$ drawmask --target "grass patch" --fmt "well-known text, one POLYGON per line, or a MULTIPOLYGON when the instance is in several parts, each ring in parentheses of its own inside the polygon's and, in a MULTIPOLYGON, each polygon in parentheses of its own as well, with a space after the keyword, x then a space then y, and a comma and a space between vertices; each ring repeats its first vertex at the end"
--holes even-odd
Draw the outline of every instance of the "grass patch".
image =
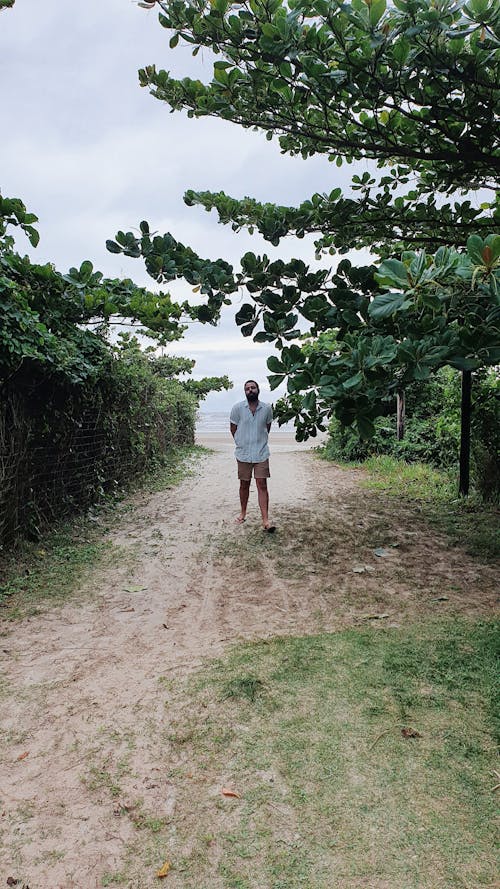
MULTIPOLYGON (((122 514, 130 508, 125 495, 119 497, 115 495, 90 508, 85 515, 75 516, 67 521, 59 522, 36 542, 18 541, 9 554, 0 550, 0 605, 2 616, 13 620, 36 614, 46 604, 56 605, 62 603, 81 586, 96 567, 107 567, 132 557, 121 548, 112 544, 107 535, 118 523, 122 514)), ((172 449, 154 472, 132 485, 129 491, 141 489, 151 493, 171 488, 193 472, 193 463, 206 449, 195 446, 172 449)))
MULTIPOLYGON (((162 835, 172 861, 172 878, 193 889, 216 885, 222 889, 304 889, 396 889, 450 889, 495 886, 496 867, 491 828, 495 807, 496 723, 499 626, 492 622, 423 623, 409 630, 353 631, 302 638, 284 638, 240 646, 189 683, 185 739, 180 760, 174 768, 171 745, 163 753, 179 798, 174 831, 167 827, 162 835), (235 787, 241 798, 225 798, 220 791, 225 785, 235 787), (256 687, 266 693, 251 694, 256 687)), ((175 729, 183 735, 182 718, 175 729)), ((137 876, 133 866, 128 879, 137 876)))
POLYGON ((153 469, 137 483, 137 488, 144 489, 152 493, 162 491, 177 485, 186 478, 194 474, 194 466, 200 457, 211 453, 210 449, 199 445, 190 445, 188 446, 178 446, 169 450, 153 469))
POLYGON ((60 524, 36 543, 20 542, 8 557, 4 557, 1 564, 0 603, 3 618, 16 619, 37 614, 43 605, 49 603, 53 605, 62 604, 75 589, 87 578, 89 571, 98 565, 109 565, 123 556, 122 550, 104 537, 110 529, 110 521, 103 510, 99 510, 99 518, 93 513, 92 517, 78 517, 60 524))
POLYGON ((448 536, 452 545, 466 549, 469 554, 494 559, 500 557, 500 532, 499 511, 497 507, 485 503, 472 494, 467 498, 458 498, 456 474, 435 469, 426 464, 405 462, 388 456, 371 457, 361 465, 369 472, 369 477, 361 483, 371 490, 393 498, 414 501, 419 504, 421 513, 432 527, 448 536))
POLYGON ((253 702, 258 695, 262 694, 264 686, 260 679, 252 675, 244 675, 235 677, 226 682, 222 690, 222 700, 233 699, 246 699, 253 702))

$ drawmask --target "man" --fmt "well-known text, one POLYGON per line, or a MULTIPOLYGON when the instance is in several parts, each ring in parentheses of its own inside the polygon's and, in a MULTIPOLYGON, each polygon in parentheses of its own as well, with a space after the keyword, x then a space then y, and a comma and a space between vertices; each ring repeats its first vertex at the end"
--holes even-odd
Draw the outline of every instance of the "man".
POLYGON ((236 444, 235 455, 237 460, 238 476, 240 483, 239 493, 241 510, 236 522, 240 524, 245 521, 251 480, 253 471, 257 487, 258 501, 262 519, 263 530, 272 534, 276 527, 269 522, 269 497, 266 478, 270 478, 268 436, 273 418, 271 405, 259 402, 259 385, 253 380, 249 380, 244 384, 245 400, 234 405, 230 415, 230 430, 236 444))

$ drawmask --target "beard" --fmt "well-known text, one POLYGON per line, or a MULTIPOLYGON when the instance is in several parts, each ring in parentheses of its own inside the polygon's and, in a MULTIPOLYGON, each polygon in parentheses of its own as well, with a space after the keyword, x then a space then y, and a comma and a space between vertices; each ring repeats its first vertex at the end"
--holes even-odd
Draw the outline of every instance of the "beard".
POLYGON ((258 393, 254 392, 250 392, 246 395, 248 403, 249 402, 254 403, 258 400, 258 393))

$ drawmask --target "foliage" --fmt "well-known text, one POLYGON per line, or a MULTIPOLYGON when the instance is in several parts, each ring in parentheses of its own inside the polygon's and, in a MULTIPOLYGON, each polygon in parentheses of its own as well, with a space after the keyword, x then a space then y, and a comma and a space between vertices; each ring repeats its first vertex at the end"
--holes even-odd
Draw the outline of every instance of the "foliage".
POLYGON ((4 457, 0 469, 0 542, 22 533, 37 537, 46 521, 87 504, 104 492, 146 470, 175 444, 193 443, 196 406, 211 390, 232 387, 227 376, 184 382, 177 377, 193 372, 194 360, 155 355, 157 348, 183 335, 182 306, 172 302, 169 294, 153 294, 129 281, 104 279, 87 260, 64 276, 50 264, 39 266, 17 253, 8 226, 19 226, 36 246, 38 235, 33 225, 37 217, 28 213, 20 200, 0 198, 0 384, 2 395, 0 406, 0 448, 4 457), (142 326, 140 331, 158 343, 143 350, 131 332, 121 335, 114 346, 109 338, 110 327, 119 319, 131 327, 134 320, 142 326))
POLYGON ((437 5, 422 0, 399 0, 393 5, 381 0, 328 3, 323 0, 257 0, 241 5, 224 0, 191 2, 160 0, 160 24, 174 33, 169 45, 174 48, 180 40, 195 48, 208 47, 223 58, 214 62, 213 79, 209 85, 187 78, 178 81, 151 65, 140 71, 140 84, 149 87, 154 95, 174 109, 185 108, 191 116, 212 115, 266 131, 270 139, 277 133, 282 151, 307 157, 321 152, 332 160, 372 158, 384 164, 396 157, 420 173, 422 188, 450 191, 458 185, 481 186, 500 165, 493 123, 498 41, 496 35, 500 15, 494 2, 475 0, 463 5, 443 0, 437 5))
POLYGON ((26 376, 37 370, 78 385, 95 378, 109 359, 109 350, 105 337, 108 323, 116 316, 138 322, 162 343, 180 338, 185 328, 180 322, 183 309, 166 294, 153 294, 129 280, 106 279, 85 260, 78 269, 72 268, 67 275, 59 274, 51 264, 37 265, 14 251, 12 237, 6 234, 7 226, 18 225, 27 233, 34 246, 38 240, 38 235, 32 224, 37 217, 27 213, 21 200, 0 198, 0 310, 2 321, 0 336, 0 382, 20 374, 26 376))
MULTIPOLYGON (((460 369, 475 369, 500 361, 500 236, 489 236, 483 241, 477 236, 469 237, 465 255, 454 249, 440 248, 434 256, 406 251, 400 260, 386 259, 376 271, 373 267, 355 268, 344 258, 333 274, 328 270, 311 271, 302 260, 274 261, 248 253, 242 259, 240 273, 234 274, 228 265, 198 261, 196 275, 191 278, 208 295, 207 304, 198 308, 201 321, 211 311, 215 317, 226 296, 245 285, 253 297, 253 303, 243 303, 235 318, 245 336, 253 334, 256 342, 274 342, 282 354, 268 359, 271 389, 287 380, 289 398, 278 405, 281 420, 295 418, 299 439, 311 434, 333 410, 344 426, 356 420, 362 437, 373 435, 373 419, 384 411, 384 399, 394 390, 413 381, 428 379, 432 372, 447 364, 460 369), (290 342, 299 338, 304 321, 310 323, 309 336, 316 339, 305 348, 290 342)), ((168 236, 167 254, 162 254, 167 238, 134 238, 134 249, 158 267, 161 280, 187 275, 185 262, 190 268, 191 254, 181 245, 168 236)))
MULTIPOLYGON (((328 427, 329 439, 323 451, 328 460, 361 461, 373 455, 389 455, 411 462, 424 462, 439 468, 457 468, 460 441, 460 376, 449 368, 442 368, 427 381, 415 383, 406 390, 406 419, 404 440, 398 441, 396 435, 395 399, 386 403, 387 415, 375 421, 375 434, 369 439, 361 439, 355 428, 342 426, 336 418, 332 418, 328 427)), ((496 499, 500 494, 498 471, 498 456, 500 449, 500 377, 495 369, 474 375, 472 413, 473 444, 472 448, 473 478, 475 487, 485 499, 496 499)))
POLYGON ((500 500, 500 375, 496 372, 490 372, 481 382, 481 386, 479 390, 474 385, 474 403, 473 426, 475 434, 472 447, 473 467, 476 486, 483 498, 487 500, 500 500))
POLYGON ((275 345, 282 355, 268 359, 272 388, 287 380, 288 396, 280 405, 281 420, 295 419, 299 439, 314 433, 333 412, 344 426, 356 421, 361 437, 373 435, 373 422, 396 387, 427 378, 442 366, 475 370, 500 360, 500 237, 490 234, 499 215, 494 201, 456 200, 466 189, 493 186, 500 164, 495 126, 500 14, 496 5, 486 0, 458 4, 448 0, 398 0, 393 5, 380 0, 327 3, 322 0, 251 0, 243 5, 222 0, 161 0, 140 5, 160 8, 160 24, 172 32, 171 49, 184 41, 197 53, 202 46, 215 52, 212 82, 176 78, 152 65, 139 71, 140 83, 174 110, 185 108, 190 116, 216 116, 278 136, 282 152, 308 157, 321 153, 336 162, 371 159, 377 164, 352 178, 352 197, 338 189, 314 196, 296 209, 211 193, 187 191, 185 202, 216 210, 222 223, 255 229, 276 246, 285 235, 315 233, 317 253, 368 246, 385 257, 381 266, 357 269, 344 259, 335 269, 312 269, 299 259, 286 263, 247 253, 238 272, 222 260, 204 260, 169 234, 151 236, 143 222, 141 238, 122 232, 107 246, 113 251, 144 258, 148 272, 160 283, 182 277, 198 289, 206 300, 191 312, 202 321, 216 322, 222 305, 242 286, 251 296, 235 316, 243 334, 275 345), (304 349, 295 343, 302 333, 318 341, 304 349), (327 335, 336 330, 335 347, 327 335))

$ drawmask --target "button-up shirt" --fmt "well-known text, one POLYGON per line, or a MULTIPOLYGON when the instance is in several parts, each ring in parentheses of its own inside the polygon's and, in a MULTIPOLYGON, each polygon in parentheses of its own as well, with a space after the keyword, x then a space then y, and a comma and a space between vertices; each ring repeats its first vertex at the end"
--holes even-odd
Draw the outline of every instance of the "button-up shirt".
POLYGON ((235 453, 236 459, 242 462, 257 463, 265 460, 269 457, 268 436, 268 426, 272 421, 273 417, 271 405, 259 401, 254 414, 251 410, 247 399, 233 406, 230 416, 230 423, 237 426, 234 438, 236 446, 235 453))

